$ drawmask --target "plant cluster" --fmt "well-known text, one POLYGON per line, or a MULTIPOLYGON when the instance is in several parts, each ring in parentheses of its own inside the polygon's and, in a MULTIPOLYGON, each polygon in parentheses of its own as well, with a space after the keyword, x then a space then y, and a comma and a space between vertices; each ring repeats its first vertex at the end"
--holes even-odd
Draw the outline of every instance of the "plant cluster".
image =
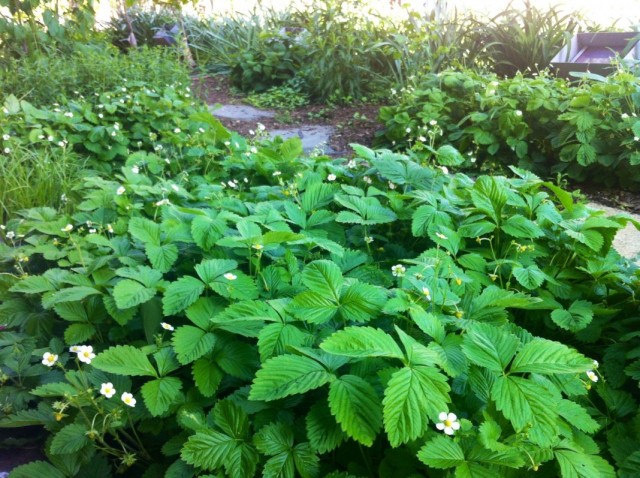
POLYGON ((575 84, 544 74, 528 78, 518 74, 514 78, 500 79, 491 75, 482 75, 469 71, 450 71, 427 77, 415 87, 396 92, 398 104, 381 108, 380 117, 385 126, 378 139, 378 144, 391 146, 397 149, 408 149, 419 158, 431 157, 435 148, 444 145, 453 145, 463 154, 452 163, 441 164, 494 169, 514 165, 545 175, 561 173, 577 181, 589 181, 638 189, 640 185, 640 122, 638 118, 640 81, 629 72, 620 71, 609 77, 594 78, 575 84))
POLYGON ((10 217, 21 208, 43 204, 57 205, 75 198, 73 188, 78 177, 83 175, 83 169, 107 172, 119 167, 131 153, 154 153, 173 158, 187 158, 193 161, 207 160, 216 150, 209 144, 217 130, 206 133, 204 127, 211 124, 211 117, 203 106, 195 102, 190 87, 183 84, 159 87, 140 82, 126 81, 114 90, 85 96, 81 94, 48 108, 38 108, 26 101, 19 101, 14 95, 7 98, 0 113, 0 169, 3 179, 0 183, 0 207, 4 216, 10 217), (33 190, 39 184, 44 187, 33 190))
POLYGON ((102 41, 88 44, 77 44, 71 52, 61 52, 44 55, 33 55, 4 61, 0 71, 0 89, 7 94, 12 94, 22 100, 26 100, 37 106, 48 106, 55 102, 60 102, 80 96, 93 97, 98 93, 113 90, 122 86, 125 81, 134 82, 144 81, 149 88, 161 88, 168 84, 189 83, 189 71, 181 62, 175 51, 171 49, 149 48, 140 48, 132 50, 127 54, 122 54, 114 47, 102 41))
POLYGON ((456 476, 512 476, 539 472, 562 477, 633 476, 639 472, 638 381, 638 271, 611 248, 613 236, 630 221, 622 216, 607 218, 573 202, 570 193, 514 167, 515 177, 470 177, 421 166, 407 156, 356 146, 353 159, 303 158, 299 139, 253 144, 224 130, 212 119, 204 127, 212 148, 220 151, 215 162, 204 164, 187 158, 167 161, 155 153, 132 153, 113 173, 87 178, 77 192, 83 201, 69 211, 41 207, 23 211, 1 228, 0 314, 4 322, 0 345, 2 428, 42 425, 51 435, 46 444, 47 459, 17 468, 11 478, 105 476, 117 471, 125 476, 338 477, 443 475, 455 471, 456 476))
POLYGON ((247 96, 246 101, 259 108, 270 108, 290 110, 304 106, 309 103, 309 98, 305 95, 301 93, 293 86, 286 86, 273 87, 262 93, 254 93, 247 96))

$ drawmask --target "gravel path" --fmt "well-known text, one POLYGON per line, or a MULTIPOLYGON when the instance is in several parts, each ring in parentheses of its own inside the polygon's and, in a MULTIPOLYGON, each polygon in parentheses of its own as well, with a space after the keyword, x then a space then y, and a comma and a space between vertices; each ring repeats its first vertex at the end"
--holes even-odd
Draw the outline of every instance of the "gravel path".
MULTIPOLYGON (((620 230, 617 234, 613 244, 616 250, 624 257, 631 259, 636 259, 636 261, 640 266, 640 231, 632 224, 628 224, 626 228, 620 230)), ((603 210, 608 215, 613 215, 627 212, 622 210, 602 205, 594 202, 591 202, 586 205, 594 209, 603 210)), ((627 213, 636 220, 640 222, 640 215, 636 214, 627 213)))

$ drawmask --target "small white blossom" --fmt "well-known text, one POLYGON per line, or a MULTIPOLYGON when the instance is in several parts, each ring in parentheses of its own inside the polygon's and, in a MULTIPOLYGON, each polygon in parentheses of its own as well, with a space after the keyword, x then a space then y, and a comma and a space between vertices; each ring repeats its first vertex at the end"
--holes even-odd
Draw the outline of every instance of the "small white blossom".
POLYGON ((121 396, 121 400, 127 405, 131 407, 135 407, 136 403, 136 400, 131 393, 127 392, 124 392, 121 396))
POLYGON ((274 171, 272 174, 272 176, 280 176, 282 173, 279 171, 274 171))
POLYGON ((72 353, 79 353, 81 349, 81 346, 79 345, 74 345, 69 348, 69 351, 72 353))
POLYGON ((123 186, 121 186, 117 189, 116 194, 118 195, 122 195, 126 192, 126 188, 123 186))
POLYGON ((104 115, 101 113, 99 113, 98 116, 101 120, 102 119, 104 118, 104 115))
POLYGON ((9 154, 11 151, 11 149, 7 147, 4 148, 4 153, 7 154, 9 154))
POLYGON ((460 429, 460 424, 457 420, 457 416, 453 413, 441 412, 439 415, 440 422, 435 425, 438 430, 444 431, 445 434, 450 435, 454 435, 455 431, 460 429))
POLYGON ((229 272, 229 273, 224 274, 224 278, 230 281, 236 280, 237 278, 238 277, 234 274, 229 272))
POLYGON ((255 131, 250 129, 249 132, 250 135, 255 135, 255 131))
POLYGON ((134 174, 139 174, 140 171, 139 166, 135 165, 131 168, 131 172, 134 174))
POLYGON ((364 241, 368 244, 372 243, 374 240, 373 238, 369 236, 365 236, 364 241))
POLYGON ((372 179, 368 176, 364 176, 363 179, 364 182, 368 184, 372 184, 372 179))
POLYGON ((169 331, 173 331, 175 330, 173 326, 168 323, 164 322, 163 322, 160 324, 162 328, 169 331))
POLYGON ((438 125, 437 120, 433 119, 429 121, 429 125, 434 126, 438 125))
POLYGON ((586 373, 589 379, 593 382, 598 382, 599 378, 597 374, 591 370, 587 370, 586 373))
POLYGON ((599 362, 597 360, 593 360, 593 364, 594 368, 598 368, 599 366, 599 362))
POLYGON ((405 275, 406 269, 403 265, 399 264, 392 266, 391 271, 392 271, 392 275, 396 277, 402 277, 405 275))
POLYGON ((65 112, 64 115, 66 117, 72 118, 73 117, 73 113, 71 112, 65 112))
POLYGON ((348 169, 353 169, 357 167, 356 161, 352 159, 353 160, 348 161, 347 165, 346 165, 348 169))
POLYGON ((200 127, 199 129, 198 127, 198 131, 201 133, 205 133, 205 132, 204 128, 200 127))
POLYGON ((425 297, 427 301, 431 301, 431 294, 429 288, 425 287, 423 287, 422 290, 422 292, 425 297))
POLYGON ((396 189, 396 185, 393 182, 389 181, 388 184, 389 189, 394 190, 396 189))
POLYGON ((177 133, 181 133, 181 129, 176 127, 174 130, 174 133, 179 134, 177 133))
POLYGON ((625 120, 629 118, 629 115, 626 113, 624 113, 621 115, 621 119, 624 120, 625 120))
POLYGON ((15 237, 16 236, 14 231, 8 231, 6 234, 6 238, 10 240, 14 239, 15 237))
POLYGON ((335 174, 329 174, 327 178, 328 181, 335 181, 337 177, 335 174))
POLYGON ((169 205, 171 204, 169 200, 169 199, 166 198, 156 202, 155 205, 157 207, 163 206, 165 205, 169 205))
POLYGON ((179 186, 175 185, 176 184, 171 184, 171 188, 176 192, 179 192, 180 189, 179 186))
POLYGON ((418 140, 422 142, 426 142, 427 141, 426 137, 421 135, 421 136, 418 137, 418 140))
POLYGON ((109 233, 113 234, 114 232, 113 228, 111 224, 107 224, 107 227, 106 228, 109 233))
POLYGON ((254 154, 258 153, 258 149, 254 146, 255 147, 251 147, 250 152, 254 154))
POLYGON ((104 395, 107 399, 111 399, 116 392, 116 390, 112 383, 108 382, 106 383, 102 383, 101 385, 100 394, 104 395))
POLYGON ((3 140, 7 141, 10 140, 11 136, 8 134, 4 134, 3 136, 3 140))
POLYGON ((515 115, 521 117, 522 115, 523 114, 521 110, 516 110, 515 113, 515 115))
POLYGON ((91 234, 95 234, 97 231, 95 228, 91 228, 87 231, 91 234))
POLYGON ((411 128, 409 127, 407 127, 405 131, 407 132, 405 133, 411 133, 411 128))
POLYGON ((254 244, 253 243, 252 248, 259 251, 263 249, 265 247, 261 244, 254 244))
POLYGON ((84 363, 89 364, 91 363, 92 359, 96 356, 93 352, 93 350, 92 346, 88 345, 89 346, 82 346, 80 347, 80 351, 77 355, 79 360, 84 363))
POLYGON ((265 131, 266 128, 265 127, 262 123, 257 123, 257 127, 258 131, 265 131))
POLYGON ((449 173, 449 171, 447 167, 445 166, 441 166, 440 168, 442 172, 446 175, 450 174, 449 173))
POLYGON ((71 232, 73 230, 74 226, 72 224, 68 224, 63 228, 60 230, 63 232, 71 232))
POLYGON ((50 135, 47 138, 48 141, 52 142, 54 141, 54 137, 50 135))
POLYGON ((53 367, 57 361, 58 359, 58 355, 50 353, 51 352, 45 352, 43 356, 42 363, 42 364, 47 366, 49 367, 53 367))

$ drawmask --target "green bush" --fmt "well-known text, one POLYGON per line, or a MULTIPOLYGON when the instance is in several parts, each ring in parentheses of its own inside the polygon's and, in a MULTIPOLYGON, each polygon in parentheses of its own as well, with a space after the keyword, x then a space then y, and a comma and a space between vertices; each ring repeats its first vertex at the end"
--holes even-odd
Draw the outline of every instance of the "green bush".
POLYGON ((640 121, 635 117, 640 105, 640 81, 630 73, 621 71, 607 78, 593 79, 576 84, 544 74, 531 78, 518 75, 509 79, 500 79, 491 75, 482 75, 468 71, 450 72, 427 76, 416 88, 402 90, 398 104, 381 108, 380 119, 385 126, 378 139, 378 144, 392 146, 396 149, 409 149, 419 158, 430 158, 439 146, 453 144, 466 157, 456 159, 452 164, 493 170, 515 165, 546 176, 561 173, 577 181, 587 181, 636 189, 640 187, 640 121))
POLYGON ((154 154, 132 153, 116 175, 87 178, 78 191, 83 200, 70 214, 43 207, 27 210, 5 225, 0 250, 0 314, 8 329, 0 332, 2 428, 41 424, 51 436, 46 443, 47 459, 17 468, 11 478, 42 476, 107 476, 113 472, 136 477, 251 476, 445 476, 531 476, 594 477, 633 476, 639 474, 638 379, 639 274, 610 247, 615 233, 629 222, 623 217, 606 218, 574 202, 570 194, 517 168, 515 178, 450 176, 388 151, 374 152, 358 145, 352 160, 304 159, 299 140, 255 144, 218 130, 210 145, 221 150, 217 161, 207 164, 180 160, 168 163, 154 154))
POLYGON ((130 50, 126 55, 121 53, 114 47, 101 41, 86 45, 77 45, 71 53, 53 53, 46 55, 32 55, 17 59, 7 59, 0 69, 0 88, 5 95, 11 94, 39 106, 49 105, 55 101, 59 102, 80 96, 92 97, 99 93, 120 87, 125 81, 134 82, 144 81, 150 88, 161 88, 173 83, 189 83, 189 71, 180 60, 176 51, 169 48, 142 48, 130 50))

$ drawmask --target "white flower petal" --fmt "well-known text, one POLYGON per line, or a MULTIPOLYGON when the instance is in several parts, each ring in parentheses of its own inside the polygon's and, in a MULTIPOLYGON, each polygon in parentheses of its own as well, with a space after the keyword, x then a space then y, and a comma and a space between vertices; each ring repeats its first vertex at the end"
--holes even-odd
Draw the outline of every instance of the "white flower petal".
POLYGON ((456 421, 457 420, 457 416, 453 413, 449 413, 447 417, 448 420, 452 422, 456 421))
POLYGON ((439 430, 444 430, 445 427, 443 423, 436 423, 436 428, 439 430))
POLYGON ((444 433, 448 435, 452 435, 454 434, 454 430, 450 427, 445 427, 444 429, 444 433))
POLYGON ((447 412, 441 412, 438 417, 439 419, 439 420, 443 421, 446 420, 448 415, 447 412))

